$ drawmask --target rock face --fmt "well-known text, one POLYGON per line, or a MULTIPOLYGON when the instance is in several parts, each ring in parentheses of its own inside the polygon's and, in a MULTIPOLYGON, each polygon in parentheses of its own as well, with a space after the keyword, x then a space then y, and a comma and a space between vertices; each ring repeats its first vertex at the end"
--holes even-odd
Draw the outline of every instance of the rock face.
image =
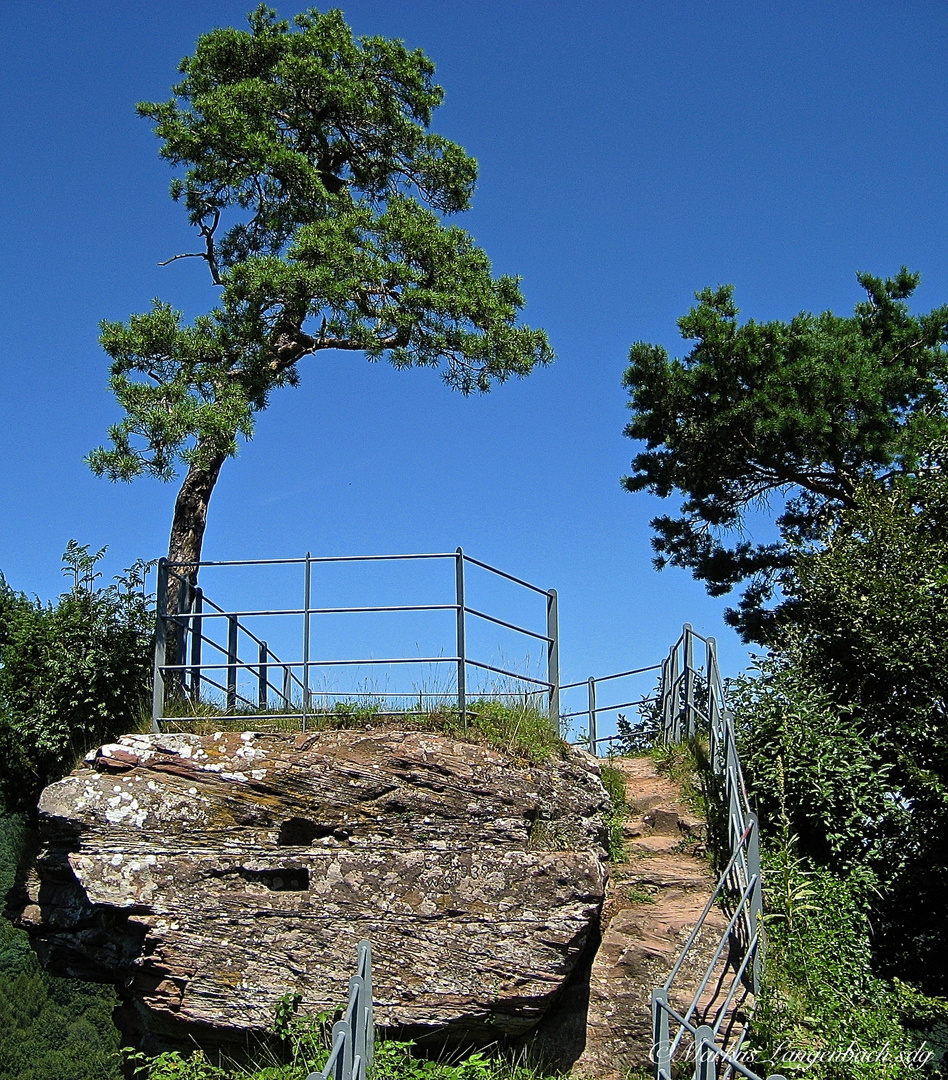
POLYGON ((97 750, 83 767, 44 791, 40 804, 41 851, 18 900, 16 917, 51 972, 115 983, 123 1000, 123 1033, 149 1051, 185 1044, 227 1045, 268 1028, 280 995, 300 992, 304 1011, 333 1011, 344 999, 359 938, 374 943, 376 1022, 418 1035, 433 1029, 464 1042, 518 1035, 534 1025, 567 982, 598 922, 606 879, 602 813, 608 804, 594 760, 580 750, 542 765, 519 762, 485 747, 427 733, 340 731, 289 735, 243 733, 132 735, 97 750))

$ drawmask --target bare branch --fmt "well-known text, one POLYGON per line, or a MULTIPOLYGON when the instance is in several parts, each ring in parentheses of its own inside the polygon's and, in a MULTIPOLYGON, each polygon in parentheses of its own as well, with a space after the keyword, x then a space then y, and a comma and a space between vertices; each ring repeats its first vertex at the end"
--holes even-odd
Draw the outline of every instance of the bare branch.
POLYGON ((207 257, 205 253, 181 253, 170 258, 164 261, 160 261, 157 265, 162 266, 166 266, 180 259, 193 257, 206 259, 207 257))

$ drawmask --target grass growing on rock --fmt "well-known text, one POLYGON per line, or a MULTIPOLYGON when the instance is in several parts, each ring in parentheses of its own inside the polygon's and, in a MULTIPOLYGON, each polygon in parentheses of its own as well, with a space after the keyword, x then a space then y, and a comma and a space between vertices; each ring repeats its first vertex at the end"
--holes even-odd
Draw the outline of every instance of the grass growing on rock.
MULTIPOLYGON (((527 698, 476 698, 466 709, 466 724, 457 708, 427 709, 420 706, 401 710, 386 709, 383 705, 339 702, 331 708, 313 710, 306 715, 306 731, 361 730, 411 730, 444 734, 459 740, 483 744, 513 756, 538 762, 565 753, 569 746, 558 734, 555 723, 548 713, 527 698)), ((245 715, 226 718, 219 707, 211 703, 180 701, 168 703, 162 727, 166 731, 210 734, 219 731, 297 732, 301 730, 300 710, 247 711, 245 715)))
POLYGON ((621 771, 608 764, 603 763, 601 767, 601 780, 611 800, 611 808, 605 817, 609 835, 609 860, 616 863, 622 863, 625 857, 624 824, 628 808, 625 779, 621 771))

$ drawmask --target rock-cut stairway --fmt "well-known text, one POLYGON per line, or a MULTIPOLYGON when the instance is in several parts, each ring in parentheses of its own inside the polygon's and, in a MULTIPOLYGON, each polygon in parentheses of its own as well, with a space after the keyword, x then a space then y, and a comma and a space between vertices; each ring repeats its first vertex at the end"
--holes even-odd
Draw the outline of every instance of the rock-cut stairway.
MULTIPOLYGON (((678 783, 659 773, 650 757, 616 758, 610 764, 624 774, 628 812, 625 828, 625 861, 612 867, 602 915, 602 941, 591 967, 585 1049, 573 1068, 573 1074, 605 1078, 625 1076, 630 1068, 650 1068, 652 990, 664 983, 716 885, 705 852, 706 824, 685 805, 678 783)), ((681 1012, 687 1008, 727 923, 722 910, 714 906, 678 978, 670 1003, 681 1012)), ((719 1004, 725 960, 698 1006, 703 1019, 712 1016, 719 1004)))

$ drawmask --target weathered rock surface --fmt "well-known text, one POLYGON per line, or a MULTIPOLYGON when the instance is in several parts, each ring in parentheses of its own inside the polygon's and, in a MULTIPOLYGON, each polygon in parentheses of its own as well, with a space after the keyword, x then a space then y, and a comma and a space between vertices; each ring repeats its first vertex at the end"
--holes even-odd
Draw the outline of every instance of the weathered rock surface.
POLYGON ((437 1027, 460 1039, 483 1040, 522 1033, 535 1024, 566 983, 598 921, 606 880, 601 812, 608 804, 594 760, 579 751, 541 766, 517 761, 490 749, 427 733, 341 731, 290 735, 248 733, 131 735, 90 755, 88 765, 46 789, 40 803, 41 850, 17 903, 16 923, 27 929, 47 968, 58 973, 116 983, 122 997, 124 1033, 149 1050, 187 1042, 226 1043, 269 1027, 280 995, 298 991, 308 1012, 334 1010, 344 998, 359 938, 374 943, 376 1021, 420 1032, 437 1027))

